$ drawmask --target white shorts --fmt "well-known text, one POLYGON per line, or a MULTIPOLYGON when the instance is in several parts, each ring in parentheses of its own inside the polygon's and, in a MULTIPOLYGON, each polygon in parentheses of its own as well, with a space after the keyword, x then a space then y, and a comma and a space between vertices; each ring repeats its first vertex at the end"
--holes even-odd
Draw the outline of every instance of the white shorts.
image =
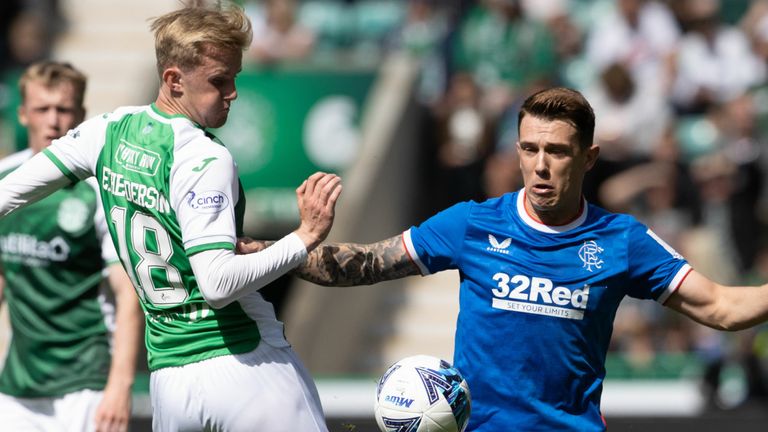
POLYGON ((24 432, 45 432, 49 431, 64 432, 89 432, 95 430, 95 416, 97 408, 102 399, 103 391, 82 390, 58 397, 30 398, 19 398, 0 393, 0 426, 1 430, 24 432))
POLYGON ((328 432, 316 387, 308 373, 290 347, 275 348, 262 341, 257 349, 245 354, 221 356, 179 367, 162 368, 150 374, 150 394, 153 413, 153 432, 205 431, 248 432, 258 431, 281 432, 328 432))

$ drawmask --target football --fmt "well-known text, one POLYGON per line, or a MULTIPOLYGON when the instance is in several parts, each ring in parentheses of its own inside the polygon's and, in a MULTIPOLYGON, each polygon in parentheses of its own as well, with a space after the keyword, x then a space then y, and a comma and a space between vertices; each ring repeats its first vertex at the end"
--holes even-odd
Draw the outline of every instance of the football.
POLYGON ((470 416, 471 406, 471 397, 468 385, 459 371, 446 361, 427 355, 417 355, 402 359, 389 367, 380 379, 377 386, 374 410, 376 422, 382 432, 462 432, 466 427, 470 416))

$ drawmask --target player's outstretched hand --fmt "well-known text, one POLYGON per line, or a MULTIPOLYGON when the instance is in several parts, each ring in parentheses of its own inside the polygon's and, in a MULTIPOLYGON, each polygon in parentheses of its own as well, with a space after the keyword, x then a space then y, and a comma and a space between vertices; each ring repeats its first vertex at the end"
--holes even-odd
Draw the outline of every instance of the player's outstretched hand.
POLYGON ((341 179, 337 175, 319 172, 312 175, 297 188, 296 192, 301 222, 299 227, 295 232, 304 242, 309 252, 326 238, 332 226, 335 214, 335 204, 342 191, 341 179))

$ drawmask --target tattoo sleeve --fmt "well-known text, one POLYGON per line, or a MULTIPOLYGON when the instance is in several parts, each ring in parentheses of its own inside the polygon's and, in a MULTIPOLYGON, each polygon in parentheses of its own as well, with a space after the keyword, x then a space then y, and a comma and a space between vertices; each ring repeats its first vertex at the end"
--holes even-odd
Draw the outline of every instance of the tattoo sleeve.
POLYGON ((320 285, 339 286, 368 285, 383 281, 396 279, 421 273, 408 255, 400 235, 382 241, 367 245, 348 243, 322 244, 310 253, 306 262, 293 271, 296 276, 320 285))

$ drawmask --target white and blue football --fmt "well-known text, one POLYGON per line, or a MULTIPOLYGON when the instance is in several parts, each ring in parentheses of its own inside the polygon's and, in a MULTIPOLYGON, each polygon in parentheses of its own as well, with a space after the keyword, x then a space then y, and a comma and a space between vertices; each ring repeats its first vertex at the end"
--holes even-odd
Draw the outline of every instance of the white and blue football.
POLYGON ((374 410, 377 423, 382 432, 463 432, 469 420, 471 409, 471 397, 468 385, 460 372, 449 363, 436 357, 425 355, 417 355, 402 359, 394 364, 382 375, 377 386, 374 410))

